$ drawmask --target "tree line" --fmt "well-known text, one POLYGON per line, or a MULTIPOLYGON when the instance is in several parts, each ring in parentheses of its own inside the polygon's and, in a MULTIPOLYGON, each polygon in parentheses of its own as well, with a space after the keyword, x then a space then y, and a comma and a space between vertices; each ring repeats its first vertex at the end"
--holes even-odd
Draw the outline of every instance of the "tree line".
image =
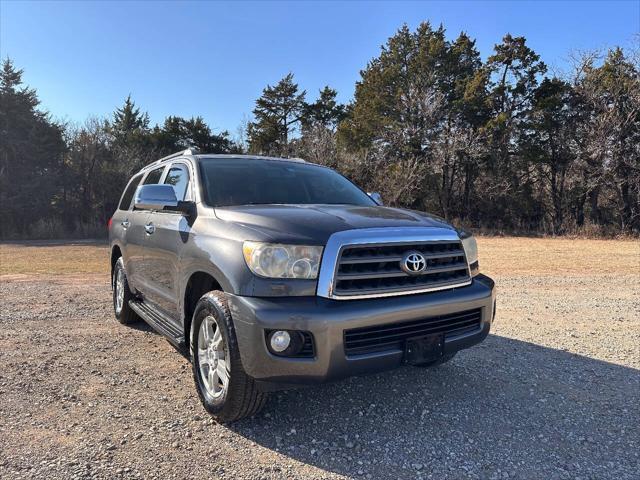
POLYGON ((167 117, 162 125, 151 126, 149 118, 129 97, 108 119, 89 119, 81 126, 62 124, 40 109, 36 91, 23 85, 20 71, 8 59, 4 61, 0 75, 0 231, 2 237, 104 236, 104 224, 113 212, 123 188, 132 173, 161 156, 193 146, 207 153, 246 153, 304 158, 336 169, 368 191, 379 191, 387 205, 426 210, 455 222, 491 231, 533 234, 575 234, 604 235, 640 233, 640 64, 638 52, 618 48, 574 56, 569 73, 553 74, 522 37, 506 35, 484 62, 471 38, 463 32, 451 41, 443 28, 424 23, 414 31, 403 25, 361 72, 352 101, 344 106, 337 101, 337 92, 327 85, 312 101, 290 73, 274 85, 268 85, 256 101, 252 119, 240 128, 236 138, 226 131, 214 133, 202 118, 167 117))

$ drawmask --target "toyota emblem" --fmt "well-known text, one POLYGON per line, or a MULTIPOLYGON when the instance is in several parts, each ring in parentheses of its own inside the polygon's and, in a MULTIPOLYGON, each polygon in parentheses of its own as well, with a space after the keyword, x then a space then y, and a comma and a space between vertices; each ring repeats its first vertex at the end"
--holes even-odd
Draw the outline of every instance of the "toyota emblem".
POLYGON ((424 255, 419 252, 415 251, 410 251, 404 255, 400 265, 403 271, 407 273, 412 275, 416 275, 421 273, 425 270, 427 265, 424 255))

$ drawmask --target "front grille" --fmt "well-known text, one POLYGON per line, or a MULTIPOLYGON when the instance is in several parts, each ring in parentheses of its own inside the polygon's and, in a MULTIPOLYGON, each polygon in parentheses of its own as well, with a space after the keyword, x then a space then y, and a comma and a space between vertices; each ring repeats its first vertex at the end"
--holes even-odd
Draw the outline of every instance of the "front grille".
POLYGON ((470 279, 466 258, 460 241, 434 241, 421 243, 405 244, 363 245, 346 246, 342 249, 334 282, 333 295, 338 296, 352 296, 399 293, 423 290, 439 289, 462 284, 470 279), (402 270, 401 263, 405 254, 412 251, 420 252, 426 260, 426 269, 420 275, 411 275, 402 270))
POLYGON ((348 330, 344 331, 344 343, 346 356, 350 356, 390 350, 404 349, 404 342, 408 339, 433 334, 444 333, 446 338, 475 331, 480 328, 481 318, 481 308, 447 315, 436 316, 405 322, 372 326, 348 330))

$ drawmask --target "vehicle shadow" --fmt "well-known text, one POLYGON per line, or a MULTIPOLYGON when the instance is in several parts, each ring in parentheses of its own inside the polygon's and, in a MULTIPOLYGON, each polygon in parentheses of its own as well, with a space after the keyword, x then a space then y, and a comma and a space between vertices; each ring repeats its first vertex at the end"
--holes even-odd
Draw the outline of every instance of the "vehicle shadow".
MULTIPOLYGON (((164 337, 159 333, 155 331, 152 327, 142 320, 140 320, 133 323, 127 324, 127 328, 138 331, 152 334, 160 338, 164 339, 164 337)), ((171 343, 167 341, 168 344, 171 345, 171 343)))
POLYGON ((188 347, 185 345, 179 347, 173 344, 161 334, 159 333, 143 320, 141 320, 127 325, 128 328, 142 332, 150 333, 166 341, 167 344, 188 361, 190 361, 190 356, 188 347))
POLYGON ((264 411, 255 417, 238 422, 229 428, 262 446, 279 452, 295 460, 338 474, 360 478, 463 478, 634 478, 629 465, 638 465, 640 437, 636 423, 640 417, 640 371, 635 369, 491 334, 484 343, 461 353, 450 363, 434 369, 407 367, 373 376, 353 378, 342 382, 273 394, 264 411))

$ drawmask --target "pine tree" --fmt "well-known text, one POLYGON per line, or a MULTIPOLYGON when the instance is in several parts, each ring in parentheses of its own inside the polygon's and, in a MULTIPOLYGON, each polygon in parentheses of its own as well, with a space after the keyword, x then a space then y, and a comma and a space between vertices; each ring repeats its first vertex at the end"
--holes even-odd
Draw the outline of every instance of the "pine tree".
POLYGON ((479 130, 486 120, 486 74, 482 74, 482 63, 473 41, 463 32, 453 43, 447 40, 443 26, 435 29, 428 23, 423 23, 413 33, 405 24, 383 47, 380 56, 370 61, 356 87, 355 98, 347 118, 340 125, 338 131, 340 142, 351 152, 367 152, 368 157, 376 159, 377 169, 387 169, 391 173, 380 187, 391 202, 412 204, 422 197, 424 206, 437 210, 446 217, 453 215, 456 208, 460 211, 460 205, 456 205, 456 189, 464 189, 463 203, 469 207, 479 163, 483 155, 482 140, 479 130))
POLYGON ((116 142, 124 144, 133 141, 135 137, 142 133, 147 132, 149 128, 149 117, 147 113, 142 113, 131 98, 131 95, 128 95, 122 107, 117 108, 113 114, 113 118, 110 124, 111 133, 114 135, 116 142))
POLYGON ((256 106, 253 112, 255 120, 249 123, 247 132, 250 151, 254 153, 285 156, 290 155, 290 145, 291 137, 298 127, 303 117, 306 91, 299 92, 298 86, 293 80, 293 74, 289 73, 274 86, 266 86, 261 97, 256 100, 256 106))
POLYGON ((383 46, 380 56, 370 61, 366 69, 361 72, 361 80, 357 83, 354 101, 351 106, 349 118, 339 127, 340 140, 351 150, 366 149, 380 140, 382 134, 393 137, 400 142, 394 144, 394 150, 401 158, 415 158, 425 155, 428 145, 428 139, 437 132, 438 125, 424 120, 426 115, 430 115, 441 102, 446 83, 446 71, 442 66, 447 64, 448 46, 443 28, 434 29, 425 21, 413 32, 405 25, 383 46))
POLYGON ((615 219, 622 230, 640 230, 640 135, 640 65, 638 56, 626 56, 620 47, 608 51, 603 63, 597 67, 590 61, 585 63, 581 69, 584 73, 577 83, 576 88, 583 107, 587 112, 583 122, 579 125, 581 166, 584 178, 584 195, 580 202, 580 211, 588 197, 590 219, 595 223, 611 222, 612 217, 606 218, 606 209, 600 205, 602 200, 615 204, 615 219))
POLYGON ((203 153, 213 153, 213 154, 237 152, 240 148, 229 139, 229 134, 226 130, 218 134, 214 134, 208 124, 200 116, 187 119, 176 116, 170 116, 166 118, 162 127, 156 126, 153 132, 154 141, 159 148, 162 154, 168 154, 188 148, 194 147, 199 151, 203 153))
POLYGON ((152 142, 151 131, 149 127, 149 115, 139 109, 129 95, 125 100, 124 104, 113 112, 111 121, 107 121, 106 128, 112 137, 111 146, 115 161, 121 164, 124 172, 132 173, 157 158, 158 154, 155 150, 152 142))
POLYGON ((530 112, 523 126, 524 130, 521 141, 521 154, 526 162, 536 168, 539 173, 539 182, 541 186, 538 191, 540 201, 549 205, 548 210, 549 223, 553 234, 561 234, 564 227, 564 217, 567 206, 567 181, 571 166, 575 159, 574 135, 578 118, 575 93, 569 83, 557 78, 545 78, 535 90, 530 112))
POLYGON ((337 91, 326 85, 319 93, 319 97, 315 102, 305 105, 302 120, 303 128, 307 128, 319 126, 334 131, 338 125, 346 116, 346 109, 344 105, 337 103, 336 99, 337 95, 337 91))
POLYGON ((65 148, 62 135, 62 128, 50 119, 48 113, 38 109, 39 101, 35 90, 23 85, 22 78, 23 71, 15 68, 12 61, 7 58, 3 62, 0 74, 0 206, 0 237, 12 234, 25 235, 37 221, 48 218, 52 211, 52 199, 59 180, 58 169, 62 162, 62 154, 65 148))
POLYGON ((490 95, 492 108, 491 117, 486 127, 489 137, 489 150, 491 154, 488 173, 494 177, 492 181, 497 187, 491 198, 496 216, 509 219, 510 223, 508 227, 522 226, 528 229, 538 229, 543 219, 542 210, 535 192, 535 179, 532 175, 526 160, 522 154, 522 134, 533 104, 536 89, 542 76, 546 73, 547 68, 538 55, 526 45, 526 39, 507 34, 501 43, 494 46, 495 54, 489 57, 486 67, 491 75, 490 95))

